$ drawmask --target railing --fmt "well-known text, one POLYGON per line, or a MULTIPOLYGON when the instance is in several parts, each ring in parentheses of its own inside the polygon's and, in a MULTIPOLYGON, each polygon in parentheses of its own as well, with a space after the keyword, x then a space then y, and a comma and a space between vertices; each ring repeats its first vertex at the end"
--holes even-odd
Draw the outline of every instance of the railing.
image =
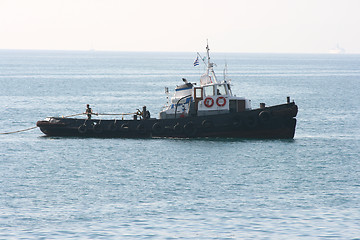
POLYGON ((185 96, 179 99, 176 104, 175 109, 175 117, 173 118, 176 118, 177 111, 177 107, 180 101, 185 98, 192 96, 192 94, 185 96))

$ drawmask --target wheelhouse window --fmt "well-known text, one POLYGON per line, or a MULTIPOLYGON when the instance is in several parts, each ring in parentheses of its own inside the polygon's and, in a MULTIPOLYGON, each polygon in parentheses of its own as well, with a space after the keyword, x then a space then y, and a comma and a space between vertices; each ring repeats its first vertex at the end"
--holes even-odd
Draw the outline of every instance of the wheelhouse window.
POLYGON ((226 94, 226 89, 224 84, 220 85, 217 85, 217 95, 226 95, 227 93, 226 94))
POLYGON ((200 98, 201 100, 202 96, 202 88, 195 88, 195 98, 200 98))
POLYGON ((214 96, 214 86, 207 86, 203 87, 205 95, 206 96, 214 96))

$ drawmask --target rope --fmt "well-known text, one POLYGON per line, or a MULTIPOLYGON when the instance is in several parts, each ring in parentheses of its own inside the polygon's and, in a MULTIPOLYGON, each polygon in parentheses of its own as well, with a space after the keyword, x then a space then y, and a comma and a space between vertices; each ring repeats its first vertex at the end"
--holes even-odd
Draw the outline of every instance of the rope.
POLYGON ((137 112, 133 113, 97 113, 94 115, 129 115, 140 114, 137 112))
POLYGON ((21 130, 11 132, 7 132, 1 133, 0 134, 10 134, 22 132, 28 131, 34 129, 38 127, 36 126, 34 127, 33 127, 21 130))
MULTIPOLYGON (((142 113, 138 111, 139 112, 129 113, 90 113, 91 115, 123 115, 121 116, 128 115, 132 115, 136 114, 137 115, 141 115, 142 113)), ((65 116, 62 116, 62 118, 66 118, 71 117, 83 115, 88 115, 89 113, 81 113, 77 114, 65 116)))
POLYGON ((62 116, 62 118, 66 118, 70 117, 77 116, 85 114, 86 113, 78 113, 80 114, 75 114, 66 116, 62 116))

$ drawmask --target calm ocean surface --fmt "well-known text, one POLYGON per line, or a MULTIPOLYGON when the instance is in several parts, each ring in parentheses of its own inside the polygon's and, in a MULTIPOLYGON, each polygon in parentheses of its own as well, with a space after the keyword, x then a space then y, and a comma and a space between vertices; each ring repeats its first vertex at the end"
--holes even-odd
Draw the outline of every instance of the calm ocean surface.
MULTIPOLYGON (((272 105, 286 102, 286 96, 291 96, 299 106, 298 122, 294 140, 200 139, 189 140, 169 139, 94 139, 46 137, 37 129, 25 132, 0 136, 0 239, 360 239, 360 55, 229 54, 215 53, 211 58, 219 65, 215 69, 220 79, 226 59, 234 94, 250 98, 254 108, 261 102, 272 105)), ((165 85, 171 89, 182 83, 181 78, 185 77, 192 82, 198 82, 203 66, 193 67, 195 53, 134 53, 110 52, 14 51, 0 50, 0 132, 14 131, 35 126, 36 121, 52 116, 64 116, 83 112, 88 102, 96 113, 113 113, 133 112, 145 105, 155 117, 166 102, 165 85)))

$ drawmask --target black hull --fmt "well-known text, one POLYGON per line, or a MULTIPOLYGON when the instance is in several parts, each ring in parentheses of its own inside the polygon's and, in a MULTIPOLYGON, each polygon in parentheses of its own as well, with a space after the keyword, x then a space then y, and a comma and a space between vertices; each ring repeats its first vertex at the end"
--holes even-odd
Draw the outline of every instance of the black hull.
POLYGON ((292 139, 295 133, 297 109, 296 103, 289 103, 266 108, 240 112, 215 115, 190 117, 171 119, 120 120, 114 120, 63 118, 51 118, 47 121, 38 121, 37 126, 48 136, 65 136, 88 137, 111 138, 150 138, 154 137, 167 138, 190 138, 213 137, 249 138, 268 139, 292 139))

